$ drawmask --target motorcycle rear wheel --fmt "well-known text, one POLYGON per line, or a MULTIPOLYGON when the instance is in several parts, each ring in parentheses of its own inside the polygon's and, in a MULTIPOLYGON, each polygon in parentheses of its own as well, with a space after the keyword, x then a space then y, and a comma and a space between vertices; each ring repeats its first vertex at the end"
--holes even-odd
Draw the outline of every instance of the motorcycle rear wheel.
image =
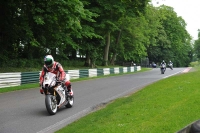
POLYGON ((52 95, 46 95, 45 99, 45 103, 46 107, 47 110, 50 115, 55 115, 57 112, 57 103, 53 100, 56 98, 52 95))

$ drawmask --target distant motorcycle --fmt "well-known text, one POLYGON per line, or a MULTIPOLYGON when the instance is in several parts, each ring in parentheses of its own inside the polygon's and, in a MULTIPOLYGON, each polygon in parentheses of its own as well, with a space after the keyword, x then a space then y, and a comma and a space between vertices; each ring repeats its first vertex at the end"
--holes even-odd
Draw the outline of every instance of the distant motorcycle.
POLYGON ((166 69, 166 65, 165 64, 161 64, 160 69, 161 70, 161 74, 165 74, 164 73, 166 69))
POLYGON ((60 81, 58 81, 55 74, 49 72, 47 73, 46 73, 44 77, 44 81, 42 87, 44 91, 45 95, 45 102, 46 108, 49 114, 52 115, 56 114, 58 109, 64 106, 68 108, 71 108, 73 106, 74 100, 74 95, 69 95, 67 91, 67 94, 64 93, 66 93, 64 89, 64 83, 63 83, 60 81))
POLYGON ((169 64, 168 65, 171 70, 173 70, 173 64, 171 63, 169 64))

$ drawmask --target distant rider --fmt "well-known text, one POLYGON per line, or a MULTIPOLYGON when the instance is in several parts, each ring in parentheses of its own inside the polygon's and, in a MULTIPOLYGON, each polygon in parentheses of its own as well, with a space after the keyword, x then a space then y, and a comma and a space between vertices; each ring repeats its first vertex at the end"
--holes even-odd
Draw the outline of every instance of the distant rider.
POLYGON ((173 64, 170 59, 169 64, 169 65, 173 65, 173 64))
POLYGON ((165 71, 166 69, 166 64, 164 60, 163 60, 160 65, 161 67, 164 63, 165 67, 165 71))
POLYGON ((170 59, 168 66, 172 69, 173 69, 173 64, 170 59))
MULTIPOLYGON (((52 55, 46 55, 44 58, 44 65, 42 69, 42 71, 40 77, 40 86, 42 86, 42 84, 44 80, 44 76, 46 72, 50 72, 56 74, 58 77, 60 81, 64 81, 65 83, 65 88, 64 88, 66 92, 67 91, 68 91, 70 95, 73 95, 73 93, 70 81, 67 78, 66 74, 62 66, 59 62, 54 61, 54 57, 53 59, 52 55), (68 89, 66 90, 66 87, 68 89)), ((44 92, 45 91, 41 88, 40 89, 40 93, 43 94, 44 92)))

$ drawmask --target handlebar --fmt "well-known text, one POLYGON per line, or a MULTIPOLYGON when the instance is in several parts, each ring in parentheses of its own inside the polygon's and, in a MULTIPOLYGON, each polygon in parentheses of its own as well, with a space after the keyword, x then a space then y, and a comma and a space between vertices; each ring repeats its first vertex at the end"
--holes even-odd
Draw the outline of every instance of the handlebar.
POLYGON ((57 79, 56 84, 60 84, 63 85, 64 83, 64 81, 58 80, 57 79))
POLYGON ((57 80, 56 79, 56 83, 63 83, 63 81, 57 80))

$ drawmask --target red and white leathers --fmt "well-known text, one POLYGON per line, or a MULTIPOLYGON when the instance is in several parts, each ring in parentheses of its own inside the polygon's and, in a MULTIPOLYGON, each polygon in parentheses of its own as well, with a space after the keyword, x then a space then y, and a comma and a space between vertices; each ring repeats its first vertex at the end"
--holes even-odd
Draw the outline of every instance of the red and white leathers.
MULTIPOLYGON (((47 65, 44 65, 40 76, 40 87, 41 85, 42 84, 44 80, 44 76, 46 72, 50 72, 56 74, 58 78, 60 81, 64 81, 65 82, 65 86, 66 86, 71 95, 73 95, 73 92, 71 88, 71 84, 70 81, 66 75, 66 74, 62 66, 59 62, 54 61, 53 66, 49 68, 45 66, 47 65)), ((43 89, 41 87, 40 92, 41 93, 43 93, 43 89)))

